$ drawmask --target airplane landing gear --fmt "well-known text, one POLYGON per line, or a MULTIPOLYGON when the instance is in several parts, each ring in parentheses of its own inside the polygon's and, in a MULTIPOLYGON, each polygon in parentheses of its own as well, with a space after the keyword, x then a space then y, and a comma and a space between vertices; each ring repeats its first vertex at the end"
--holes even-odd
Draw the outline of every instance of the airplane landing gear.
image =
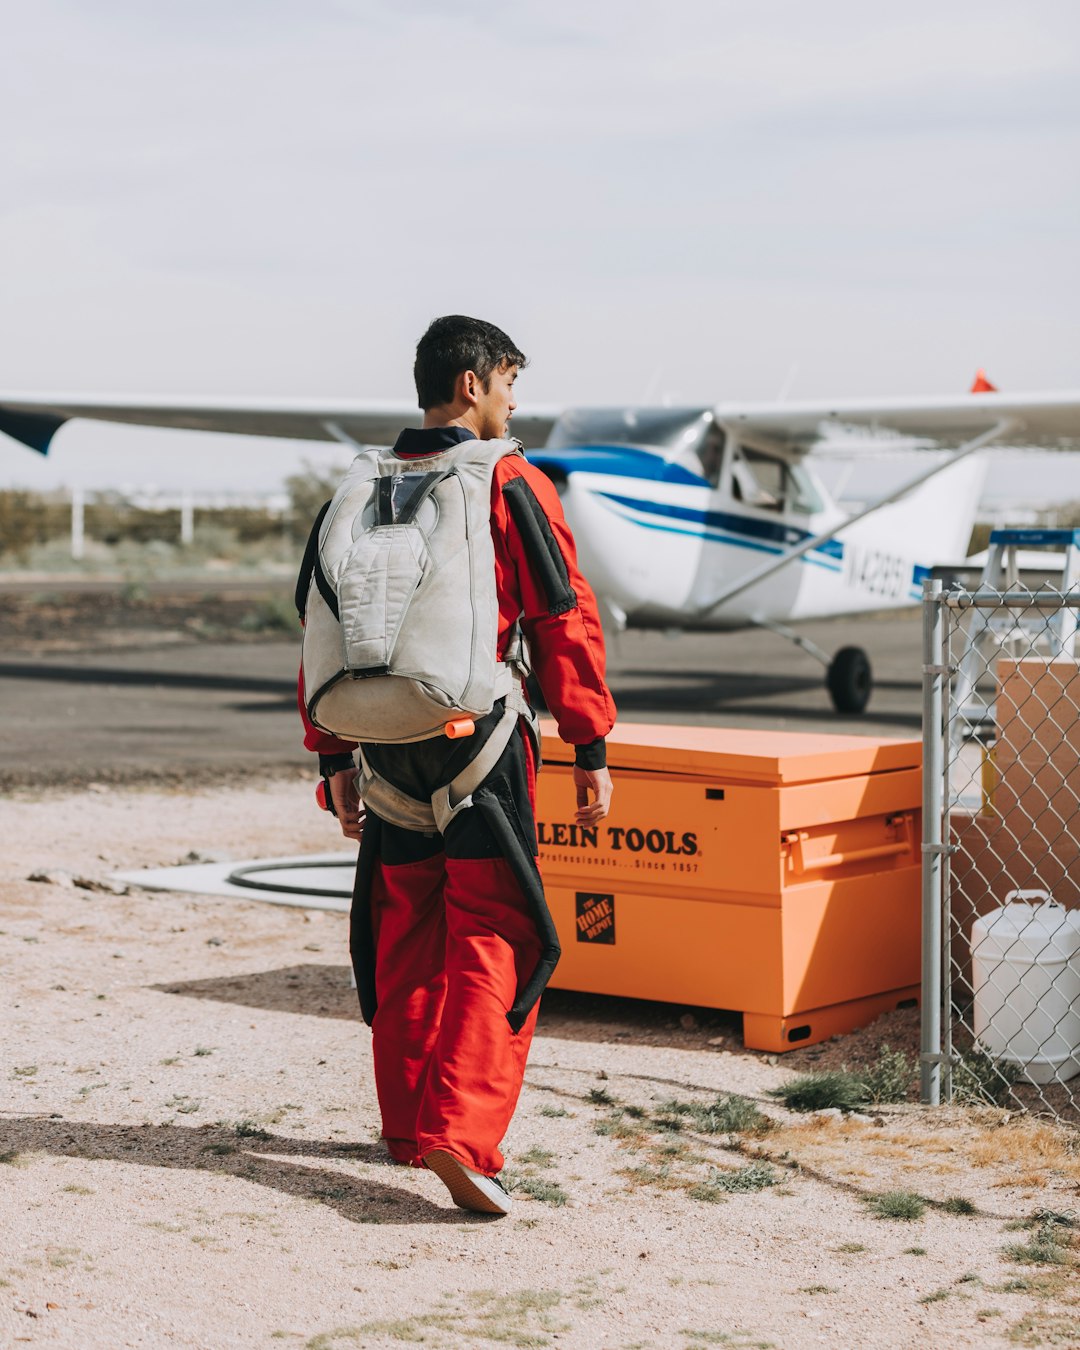
POLYGON ((832 658, 816 643, 786 626, 775 621, 759 618, 754 621, 757 625, 775 633, 796 645, 819 661, 826 669, 826 685, 835 710, 843 714, 861 714, 868 705, 873 686, 872 669, 868 655, 862 648, 851 646, 839 649, 832 658))
POLYGON ((826 684, 836 712, 851 714, 861 714, 868 704, 873 684, 871 665, 867 654, 862 648, 850 646, 839 649, 827 667, 826 684))

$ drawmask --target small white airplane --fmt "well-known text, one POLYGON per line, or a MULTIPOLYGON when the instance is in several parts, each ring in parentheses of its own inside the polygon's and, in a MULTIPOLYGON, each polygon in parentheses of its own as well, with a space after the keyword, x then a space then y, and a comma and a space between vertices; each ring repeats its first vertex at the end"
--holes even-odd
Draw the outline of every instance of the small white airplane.
MULTIPOLYGON (((827 666, 826 685, 838 712, 862 713, 872 690, 871 665, 862 647, 844 647, 832 657, 788 625, 800 621, 912 606, 933 563, 964 558, 986 470, 976 453, 991 444, 1080 451, 1080 391, 1004 396, 979 373, 972 392, 959 397, 607 409, 516 412, 511 429, 558 488, 587 574, 614 628, 727 630, 760 625, 795 643, 827 666), (925 451, 927 467, 898 489, 857 512, 847 513, 831 498, 814 463, 823 453, 868 456, 925 451)), ((352 447, 392 443, 401 427, 420 424, 416 408, 366 402, 260 401, 101 398, 0 393, 0 430, 44 454, 55 431, 69 419, 80 418, 149 426, 339 442, 352 447)))

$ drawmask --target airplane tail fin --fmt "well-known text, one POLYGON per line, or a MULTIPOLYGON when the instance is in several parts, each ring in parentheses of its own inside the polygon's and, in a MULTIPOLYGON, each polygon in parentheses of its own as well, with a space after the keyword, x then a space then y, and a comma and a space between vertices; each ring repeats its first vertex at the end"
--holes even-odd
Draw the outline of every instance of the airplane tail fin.
POLYGON ((991 382, 987 376, 984 369, 978 368, 972 385, 970 391, 971 393, 998 392, 998 387, 991 382))
POLYGON ((880 547, 885 539, 895 542, 898 550, 930 562, 960 562, 967 556, 971 534, 989 465, 985 455, 970 456, 951 466, 891 504, 870 516, 863 522, 871 538, 876 538, 880 547))

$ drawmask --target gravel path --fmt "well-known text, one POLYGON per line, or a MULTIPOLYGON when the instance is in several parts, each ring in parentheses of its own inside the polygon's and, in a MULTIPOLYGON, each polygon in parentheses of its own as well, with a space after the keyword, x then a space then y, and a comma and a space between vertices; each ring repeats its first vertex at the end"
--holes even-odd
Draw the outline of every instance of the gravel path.
POLYGON ((432 1174, 389 1166, 378 1143, 368 1037, 347 982, 345 919, 245 902, 85 889, 120 868, 178 863, 193 849, 225 858, 335 848, 326 818, 312 810, 310 784, 289 782, 188 794, 134 789, 25 793, 0 803, 0 983, 4 1052, 0 1073, 0 1344, 66 1347, 367 1347, 500 1345, 574 1347, 943 1347, 1080 1344, 1076 1270, 1066 1245, 1063 1265, 1017 1265, 1002 1249, 1032 1236, 1005 1227, 1040 1207, 1065 1212, 1078 1203, 1080 1160, 1050 1127, 1011 1122, 999 1112, 922 1114, 916 1107, 887 1107, 870 1123, 791 1117, 764 1094, 792 1071, 706 1026, 657 1035, 629 1004, 622 1022, 612 1000, 590 1021, 587 1000, 555 996, 537 1037, 521 1105, 505 1146, 519 1201, 511 1218, 489 1222, 454 1210, 432 1174), (733 1092, 753 1099, 778 1125, 769 1134, 701 1134, 691 1109, 733 1092), (889 1190, 918 1192, 932 1202, 919 1219, 875 1219, 865 1198, 889 1190), (940 1207, 959 1195, 977 1208, 967 1217, 940 1207))

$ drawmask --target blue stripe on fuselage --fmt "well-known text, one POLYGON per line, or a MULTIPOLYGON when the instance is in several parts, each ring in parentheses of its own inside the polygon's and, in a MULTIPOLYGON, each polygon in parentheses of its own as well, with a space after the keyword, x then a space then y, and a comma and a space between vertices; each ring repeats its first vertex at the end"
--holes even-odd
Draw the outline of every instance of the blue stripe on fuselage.
MULTIPOLYGON (((797 527, 728 512, 704 510, 668 503, 653 502, 608 492, 598 492, 597 495, 644 514, 721 530, 755 542, 765 551, 781 552, 783 548, 798 544, 811 537, 810 532, 797 527)), ((843 543, 834 539, 825 542, 815 551, 839 562, 843 557, 843 543)))
POLYGON ((677 463, 668 462, 655 452, 630 446, 596 446, 576 447, 567 452, 549 451, 529 452, 528 461, 538 467, 560 470, 567 474, 580 471, 646 481, 655 481, 709 488, 708 480, 677 463))

